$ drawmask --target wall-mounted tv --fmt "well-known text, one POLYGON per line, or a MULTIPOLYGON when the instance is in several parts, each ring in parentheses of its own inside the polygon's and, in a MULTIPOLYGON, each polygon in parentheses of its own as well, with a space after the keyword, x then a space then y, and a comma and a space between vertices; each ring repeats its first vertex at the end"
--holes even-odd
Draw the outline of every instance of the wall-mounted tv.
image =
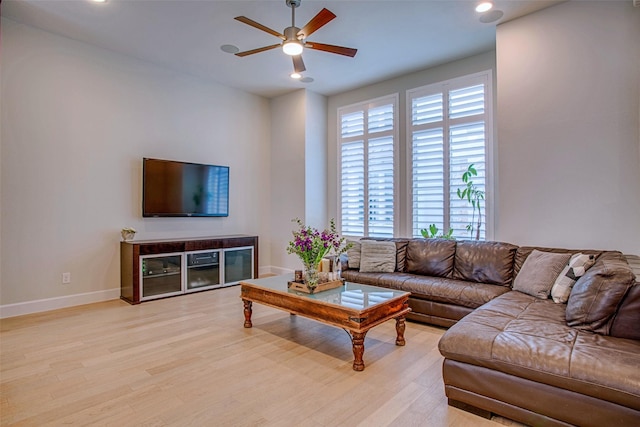
POLYGON ((227 217, 229 208, 229 167, 213 165, 191 163, 167 160, 143 158, 143 190, 142 205, 143 217, 227 217))

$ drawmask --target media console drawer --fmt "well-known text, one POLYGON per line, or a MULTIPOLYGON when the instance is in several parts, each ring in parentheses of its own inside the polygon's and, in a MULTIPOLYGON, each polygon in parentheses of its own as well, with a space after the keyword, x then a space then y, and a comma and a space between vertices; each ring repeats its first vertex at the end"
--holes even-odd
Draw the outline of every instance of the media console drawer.
MULTIPOLYGON (((161 242, 163 243, 158 243, 140 244, 140 255, 147 255, 168 253, 175 252, 185 252, 185 244, 182 242, 161 242)), ((126 242, 129 243, 136 243, 134 242, 126 242)))

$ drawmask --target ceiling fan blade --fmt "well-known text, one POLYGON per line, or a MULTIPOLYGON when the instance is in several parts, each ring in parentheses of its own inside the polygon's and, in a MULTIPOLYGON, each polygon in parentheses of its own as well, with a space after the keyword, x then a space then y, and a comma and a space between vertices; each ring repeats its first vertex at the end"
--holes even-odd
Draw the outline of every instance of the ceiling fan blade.
POLYGON ((306 69, 301 55, 292 56, 292 58, 294 67, 294 71, 297 73, 301 73, 305 71, 306 69))
POLYGON ((280 42, 277 44, 271 45, 251 50, 235 53, 236 56, 242 57, 262 52, 276 48, 281 46, 280 42))
POLYGON ((320 43, 306 41, 305 46, 307 48, 343 55, 353 57, 357 54, 357 49, 350 48, 320 43))
POLYGON ((332 20, 337 17, 334 13, 325 8, 323 8, 320 12, 309 21, 298 33, 298 35, 301 35, 306 38, 307 37, 332 20))
POLYGON ((274 30, 248 18, 244 16, 239 16, 237 17, 233 18, 241 22, 258 29, 264 31, 268 33, 284 40, 286 39, 284 35, 274 30))

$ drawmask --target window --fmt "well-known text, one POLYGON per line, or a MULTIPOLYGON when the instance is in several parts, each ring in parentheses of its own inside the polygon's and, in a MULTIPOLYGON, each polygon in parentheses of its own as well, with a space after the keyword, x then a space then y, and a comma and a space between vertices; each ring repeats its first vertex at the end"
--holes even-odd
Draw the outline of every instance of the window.
POLYGON ((339 127, 339 167, 340 189, 339 204, 341 234, 353 236, 393 237, 395 231, 396 201, 395 196, 396 174, 396 152, 397 128, 396 124, 397 96, 394 95, 354 106, 338 109, 339 127))
POLYGON ((411 232, 414 237, 421 236, 421 230, 435 224, 442 233, 452 229, 454 238, 484 240, 486 235, 487 217, 485 200, 479 199, 479 208, 474 208, 466 199, 462 200, 457 194, 466 188, 461 176, 471 164, 478 174, 470 178, 476 190, 483 195, 489 187, 487 183, 487 163, 489 144, 491 101, 490 72, 480 74, 448 81, 408 91, 407 96, 409 150, 411 170, 410 174, 411 196, 411 232))

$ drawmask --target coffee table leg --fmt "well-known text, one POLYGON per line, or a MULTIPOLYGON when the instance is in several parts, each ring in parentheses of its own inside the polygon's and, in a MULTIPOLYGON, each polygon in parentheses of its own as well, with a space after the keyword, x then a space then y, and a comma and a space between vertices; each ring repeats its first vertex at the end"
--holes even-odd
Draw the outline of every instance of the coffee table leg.
POLYGON ((361 333, 357 332, 351 332, 352 338, 353 351, 354 355, 353 370, 358 371, 363 371, 365 367, 363 360, 364 348, 364 341, 366 332, 361 333))
POLYGON ((401 317, 396 318, 396 330, 397 332, 396 345, 400 346, 404 346, 405 344, 404 331, 405 333, 405 316, 401 316, 401 317))
POLYGON ((244 300, 243 299, 244 309, 244 315, 245 319, 244 326, 246 328, 251 328, 252 326, 251 318, 252 314, 252 301, 244 300))

